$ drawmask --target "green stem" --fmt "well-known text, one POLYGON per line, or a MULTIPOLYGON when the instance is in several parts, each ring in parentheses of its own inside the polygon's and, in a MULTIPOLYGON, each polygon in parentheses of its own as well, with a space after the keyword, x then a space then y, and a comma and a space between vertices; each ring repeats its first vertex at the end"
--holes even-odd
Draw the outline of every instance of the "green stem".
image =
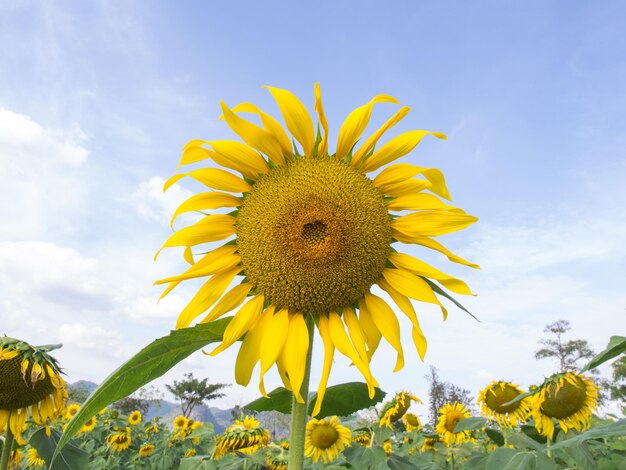
POLYGON ((548 436, 547 438, 546 445, 547 451, 547 455, 549 458, 553 458, 552 457, 551 440, 552 441, 550 436, 548 436))
POLYGON ((11 431, 10 426, 10 418, 11 414, 9 411, 9 416, 7 420, 6 426, 6 430, 3 448, 2 454, 0 458, 0 470, 7 470, 14 441, 14 437, 11 431))
POLYGON ((313 336, 314 326, 312 316, 308 314, 306 321, 309 334, 309 346, 306 359, 304 379, 301 388, 300 393, 305 403, 300 403, 296 400, 295 393, 292 397, 292 408, 290 432, 288 470, 302 470, 304 461, 304 449, 308 402, 308 397, 311 361, 313 346, 313 336))

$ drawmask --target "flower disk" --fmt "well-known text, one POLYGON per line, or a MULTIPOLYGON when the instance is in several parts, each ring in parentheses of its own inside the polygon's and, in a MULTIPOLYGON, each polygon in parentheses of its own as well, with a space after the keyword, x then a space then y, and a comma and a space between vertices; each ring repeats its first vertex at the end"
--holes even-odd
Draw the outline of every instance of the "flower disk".
POLYGON ((381 276, 390 251, 391 233, 390 219, 381 193, 368 178, 351 166, 337 160, 326 159, 299 159, 262 177, 245 197, 237 218, 238 247, 245 273, 259 292, 263 292, 273 305, 293 311, 323 313, 356 303, 381 276))

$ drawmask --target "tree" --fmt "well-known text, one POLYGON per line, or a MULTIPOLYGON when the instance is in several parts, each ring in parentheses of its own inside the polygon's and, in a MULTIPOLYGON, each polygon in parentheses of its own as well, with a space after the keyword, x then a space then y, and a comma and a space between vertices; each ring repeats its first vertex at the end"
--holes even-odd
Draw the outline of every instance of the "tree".
POLYGON ((219 391, 231 385, 222 383, 212 384, 208 383, 208 378, 200 380, 195 378, 192 373, 186 373, 184 379, 180 381, 174 380, 173 385, 166 385, 166 388, 180 401, 182 413, 185 417, 189 418, 194 408, 199 405, 205 402, 223 397, 225 394, 219 391))
POLYGON ((466 406, 471 410, 473 407, 474 398, 470 395, 470 391, 462 388, 449 382, 440 381, 437 368, 430 366, 430 373, 424 377, 429 381, 429 422, 433 428, 436 426, 439 415, 439 411, 445 403, 451 403, 458 402, 466 406))
POLYGON ((535 359, 556 358, 560 366, 558 372, 574 371, 580 368, 578 362, 582 359, 591 359, 595 354, 586 340, 578 339, 565 341, 562 336, 572 329, 568 320, 559 320, 546 326, 544 332, 554 335, 554 338, 549 338, 540 340, 540 344, 545 346, 535 352, 535 359))
POLYGON ((612 377, 613 381, 610 386, 611 398, 612 399, 620 402, 623 409, 626 413, 626 354, 622 354, 611 366, 613 370, 612 373, 612 377))
POLYGON ((73 384, 68 387, 68 402, 78 404, 83 404, 87 399, 89 397, 90 393, 89 389, 83 384, 79 383, 80 384, 73 384))
POLYGON ((156 386, 151 386, 149 387, 143 387, 138 390, 137 393, 126 397, 112 404, 112 407, 121 413, 129 416, 135 410, 139 411, 145 416, 152 405, 160 406, 159 403, 163 398, 163 394, 156 386))

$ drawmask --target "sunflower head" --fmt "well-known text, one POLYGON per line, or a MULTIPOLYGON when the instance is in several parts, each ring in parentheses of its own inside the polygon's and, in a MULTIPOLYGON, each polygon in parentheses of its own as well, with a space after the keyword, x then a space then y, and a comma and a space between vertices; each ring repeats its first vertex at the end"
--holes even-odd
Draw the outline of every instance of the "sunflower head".
POLYGON ((396 242, 414 244, 443 253, 452 262, 478 267, 456 255, 432 238, 466 228, 478 219, 440 200, 451 198, 440 170, 403 163, 386 166, 413 150, 427 134, 444 139, 442 133, 420 130, 408 131, 379 146, 379 139, 409 113, 409 107, 402 107, 368 138, 362 138, 376 103, 400 103, 390 95, 379 95, 350 113, 339 130, 335 154, 329 151, 328 127, 319 87, 315 84, 315 107, 319 120, 317 137, 312 118, 303 103, 287 90, 267 87, 278 105, 291 137, 277 120, 251 103, 241 103, 232 109, 222 102, 223 119, 243 142, 232 140, 192 140, 184 148, 180 165, 211 163, 173 176, 165 183, 165 190, 184 178, 193 178, 207 189, 184 202, 173 214, 172 225, 178 216, 195 212, 199 220, 173 233, 161 248, 184 247, 184 260, 191 265, 181 274, 156 281, 166 286, 163 297, 185 280, 204 278, 204 283, 181 313, 175 327, 184 329, 202 316, 201 322, 211 322, 234 310, 238 310, 224 332, 222 343, 209 354, 216 355, 244 337, 235 368, 236 382, 247 386, 257 363, 261 363, 260 393, 266 395, 263 376, 275 364, 287 390, 293 390, 299 403, 305 400, 299 393, 304 376, 301 365, 307 357, 311 319, 316 323, 325 346, 324 365, 313 416, 320 412, 335 349, 346 355, 364 376, 372 398, 378 384, 370 370, 370 361, 383 336, 397 352, 395 371, 405 365, 399 323, 392 308, 381 298, 371 293, 374 284, 385 290, 411 322, 413 340, 421 359, 426 351, 426 341, 410 299, 437 305, 448 315, 436 294, 448 296, 444 288, 460 294, 472 294, 467 284, 391 246, 396 242), (249 113, 260 119, 260 125, 241 116, 249 113), (218 241, 224 245, 206 249, 197 247, 218 241), (385 168, 372 179, 366 174, 385 168))
POLYGON ((348 428, 342 426, 338 418, 334 416, 329 419, 323 419, 321 420, 313 419, 308 422, 306 427, 305 442, 305 456, 312 458, 313 462, 318 462, 321 458, 325 464, 334 460, 343 450, 345 446, 350 446, 351 432, 348 428))
POLYGON ((131 433, 130 428, 126 428, 126 429, 109 435, 106 439, 106 444, 115 452, 122 452, 126 450, 130 447, 131 443, 131 433))
POLYGON ((234 424, 225 430, 223 434, 218 440, 214 454, 214 458, 220 458, 228 452, 236 451, 247 454, 251 454, 256 452, 261 448, 268 444, 270 438, 268 430, 261 428, 259 423, 254 417, 246 416, 241 420, 236 420, 234 424))
POLYGON ((158 433, 159 431, 158 425, 152 424, 147 427, 146 426, 145 433, 146 437, 148 437, 152 434, 158 433))
POLYGON ((140 411, 136 410, 129 415, 128 421, 131 426, 133 426, 141 422, 142 420, 142 415, 140 411))
POLYGON ((426 437, 420 449, 420 451, 424 452, 425 451, 434 450, 434 444, 440 441, 435 437, 426 437))
POLYGON ((383 447, 385 454, 389 456, 390 455, 393 453, 393 445, 391 439, 388 439, 383 442, 383 447))
POLYGON ((143 444, 140 448, 138 452, 139 456, 142 457, 148 457, 153 454, 155 449, 155 445, 151 444, 143 444))
POLYGON ((80 409, 80 405, 74 403, 67 406, 66 411, 64 418, 65 420, 69 420, 73 418, 80 409))
POLYGON ((265 456, 266 467, 270 470, 287 470, 288 465, 289 453, 289 445, 288 441, 282 441, 278 446, 274 445, 268 445, 265 456))
POLYGON ((178 415, 173 421, 173 425, 174 429, 182 429, 186 427, 187 427, 188 420, 185 416, 181 415, 178 415))
POLYGON ((463 419, 471 416, 470 412, 465 405, 457 402, 453 404, 447 403, 439 410, 440 416, 435 429, 447 446, 449 445, 470 441, 471 435, 470 431, 465 431, 455 432, 456 425, 463 419))
POLYGON ((500 426, 505 427, 517 426, 521 422, 526 421, 530 412, 530 398, 525 398, 509 405, 506 404, 517 397, 524 392, 518 386, 508 382, 502 381, 494 381, 480 392, 477 400, 482 414, 488 418, 496 420, 500 426))
POLYGON ((398 393, 397 393, 393 399, 385 404, 382 409, 380 415, 380 425, 392 428, 391 423, 395 422, 401 419, 409 409, 412 401, 415 401, 421 404, 421 400, 408 392, 403 391, 398 393))
POLYGON ((4 432, 6 424, 10 419, 9 425, 19 444, 23 445, 22 433, 26 427, 26 419, 30 415, 35 423, 43 426, 51 423, 64 414, 68 395, 66 384, 60 375, 61 371, 55 359, 47 353, 58 346, 32 346, 25 342, 12 338, 0 337, 0 432, 4 432))
POLYGON ((359 444, 366 447, 371 447, 371 432, 368 430, 362 430, 360 431, 356 431, 352 434, 351 441, 359 444))
POLYGON ((97 421, 96 417, 91 417, 80 429, 78 433, 88 433, 93 431, 97 425, 97 421))
POLYGON ((26 452, 26 459, 28 463, 28 467, 43 468, 46 464, 45 460, 43 459, 35 448, 31 447, 26 452))
POLYGON ((535 426, 540 434, 552 438, 554 434, 554 421, 555 419, 566 433, 570 429, 582 431, 589 427, 593 411, 597 408, 599 387, 592 382, 588 377, 571 372, 566 372, 547 378, 536 394, 532 396, 532 416, 535 421, 535 426))
POLYGON ((422 427, 422 424, 418 416, 412 413, 407 413, 401 418, 404 424, 407 432, 419 431, 422 427))

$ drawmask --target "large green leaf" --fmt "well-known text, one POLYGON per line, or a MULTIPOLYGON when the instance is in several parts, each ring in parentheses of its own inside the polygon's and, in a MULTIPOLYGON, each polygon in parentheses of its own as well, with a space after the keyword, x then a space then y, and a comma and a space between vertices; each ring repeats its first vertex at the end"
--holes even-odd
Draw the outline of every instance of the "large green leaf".
MULTIPOLYGON (((348 416, 360 410, 368 408, 381 402, 387 394, 379 388, 375 388, 374 398, 370 399, 369 397, 367 384, 360 382, 350 382, 333 386, 327 388, 320 411, 316 418, 323 418, 329 416, 348 416)), ((308 412, 311 414, 314 407, 317 394, 313 394, 310 400, 308 412)))
POLYGON ((593 439, 602 439, 611 437, 626 436, 626 418, 618 421, 603 425, 595 426, 590 429, 575 436, 557 443, 552 446, 552 449, 557 449, 580 445, 583 442, 593 439))
POLYGON ((54 459, 67 443, 89 419, 110 404, 131 394, 141 387, 164 374, 181 361, 208 344, 221 340, 224 331, 232 317, 228 317, 217 321, 205 324, 201 324, 194 327, 171 331, 169 335, 155 340, 126 362, 105 379, 89 397, 69 423, 62 437, 54 454, 54 459))
POLYGON ((495 429, 491 428, 485 428, 485 432, 490 439, 499 447, 504 445, 505 444, 505 440, 503 434, 495 429))
POLYGON ((481 429, 486 425, 487 421, 485 418, 479 417, 469 417, 460 420, 456 425, 454 429, 454 433, 458 433, 458 432, 474 430, 481 429))
MULTIPOLYGON (((89 454, 77 446, 74 441, 70 441, 62 450, 51 465, 47 465, 49 470, 82 470, 88 467, 89 459, 89 454)), ((52 429, 49 438, 47 435, 44 428, 41 428, 32 435, 29 441, 30 445, 35 448, 43 460, 49 464, 51 462, 61 435, 59 431, 52 429)))
POLYGON ((594 357, 580 372, 584 372, 588 370, 593 369, 623 353, 626 353, 626 337, 620 336, 612 336, 605 350, 604 350, 594 357))
POLYGON ((555 470, 558 468, 555 462, 548 458, 544 453, 532 451, 522 451, 505 447, 501 447, 490 453, 486 461, 485 470, 555 470))
POLYGON ((266 411, 278 411, 287 414, 291 413, 292 397, 292 393, 283 387, 279 387, 268 393, 269 398, 261 397, 248 404, 243 407, 246 410, 261 412, 266 411))

